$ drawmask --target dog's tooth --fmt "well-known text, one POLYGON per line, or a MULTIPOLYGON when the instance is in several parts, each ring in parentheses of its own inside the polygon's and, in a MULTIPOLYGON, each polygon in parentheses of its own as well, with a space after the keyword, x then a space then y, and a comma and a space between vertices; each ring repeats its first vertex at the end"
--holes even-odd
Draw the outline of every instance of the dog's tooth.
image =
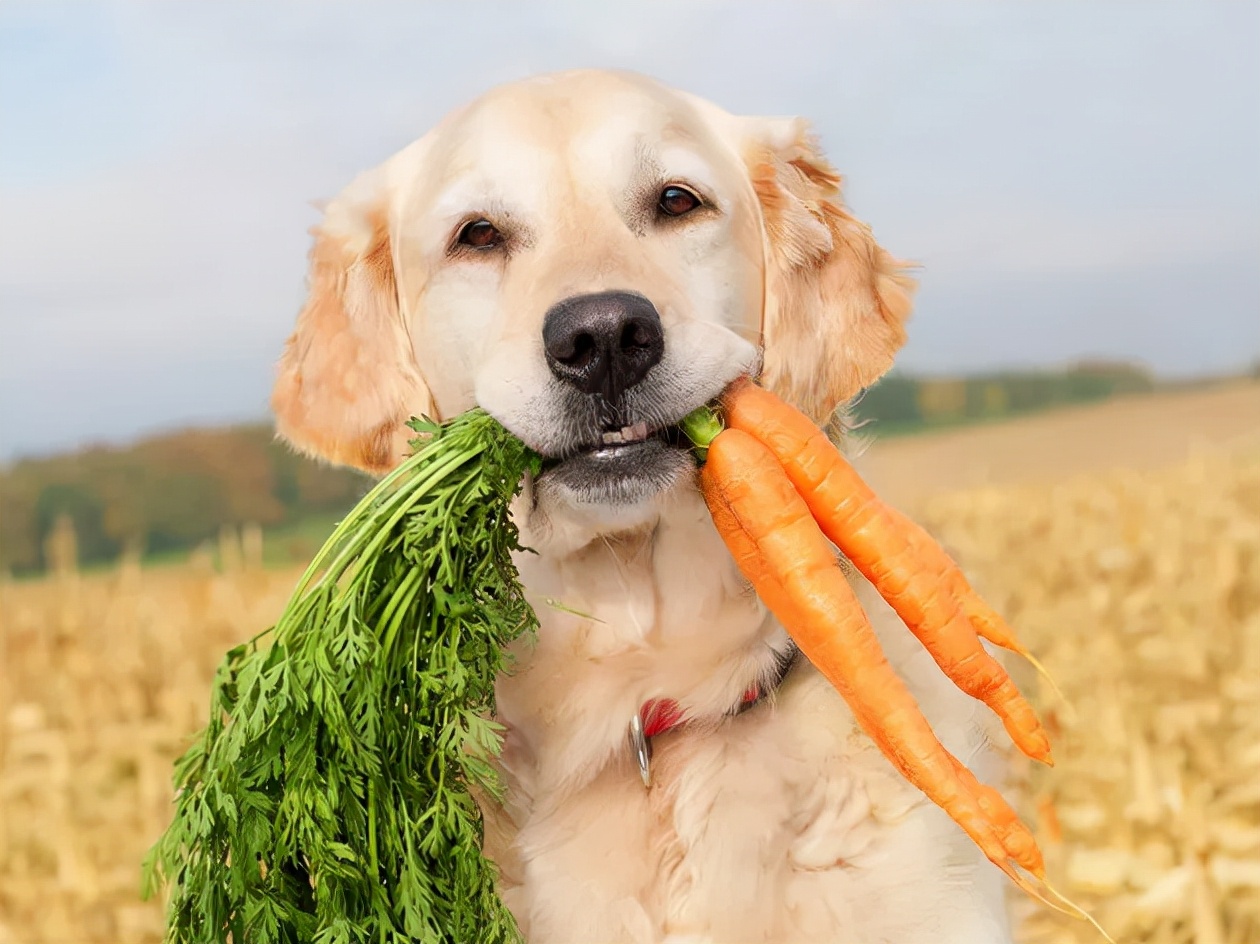
POLYGON ((647 438, 647 425, 644 421, 630 426, 623 427, 621 434, 624 441, 631 442, 641 441, 647 438))
POLYGON ((624 441, 624 432, 612 431, 602 433, 602 442, 605 444, 619 443, 624 441))

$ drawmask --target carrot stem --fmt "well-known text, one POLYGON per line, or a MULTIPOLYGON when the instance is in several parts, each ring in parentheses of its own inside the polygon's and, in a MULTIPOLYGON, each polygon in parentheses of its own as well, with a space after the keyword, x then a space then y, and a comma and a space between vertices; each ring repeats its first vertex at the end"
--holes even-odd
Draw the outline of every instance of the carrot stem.
POLYGON ((706 405, 695 409, 678 423, 679 427, 692 443, 698 459, 703 463, 707 457, 707 451, 712 442, 724 429, 723 421, 717 411, 706 405))

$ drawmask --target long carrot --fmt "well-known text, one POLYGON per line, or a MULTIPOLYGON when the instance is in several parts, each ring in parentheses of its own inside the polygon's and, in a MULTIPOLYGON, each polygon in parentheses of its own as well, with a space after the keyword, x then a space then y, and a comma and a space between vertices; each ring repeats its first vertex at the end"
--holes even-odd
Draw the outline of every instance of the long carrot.
POLYGON ((1032 708, 1003 667, 980 645, 980 637, 1020 652, 1025 652, 1003 620, 978 597, 956 564, 924 530, 881 501, 851 467, 821 429, 806 416, 771 393, 745 380, 733 386, 724 399, 727 425, 750 434, 771 451, 805 501, 821 529, 890 604, 957 687, 988 705, 1001 719, 1015 744, 1029 757, 1052 764, 1049 740, 1032 708))
POLYGON ((939 742, 905 686, 882 653, 877 638, 813 515, 774 455, 748 433, 728 428, 710 442, 700 483, 715 522, 744 575, 806 655, 844 697, 859 723, 901 774, 950 815, 996 865, 1024 887, 1016 863, 1039 877, 1045 875, 1042 859, 1033 836, 997 791, 978 782, 939 742))

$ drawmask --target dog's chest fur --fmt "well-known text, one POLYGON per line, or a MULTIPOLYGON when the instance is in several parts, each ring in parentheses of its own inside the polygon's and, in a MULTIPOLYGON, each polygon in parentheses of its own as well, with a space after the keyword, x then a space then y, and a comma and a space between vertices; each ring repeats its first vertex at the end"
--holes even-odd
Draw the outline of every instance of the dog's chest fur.
MULTIPOLYGON (((586 541, 578 529, 523 528, 524 542, 539 552, 520 557, 521 576, 542 624, 537 640, 517 647, 518 670, 498 684, 499 719, 508 727, 502 761, 510 792, 502 809, 488 811, 487 848, 503 870, 505 895, 531 942, 694 941, 960 942, 979 944, 1009 940, 997 874, 952 822, 901 779, 859 730, 844 702, 803 659, 772 698, 736 718, 725 715, 753 680, 771 677, 786 636, 739 576, 694 488, 677 489, 660 518, 616 540, 586 541), (655 740, 652 788, 645 790, 627 742, 628 722, 646 699, 674 698, 694 721, 655 740)), ((993 723, 950 685, 866 584, 855 584, 889 652, 948 748, 990 780, 998 768, 988 737, 993 723)))

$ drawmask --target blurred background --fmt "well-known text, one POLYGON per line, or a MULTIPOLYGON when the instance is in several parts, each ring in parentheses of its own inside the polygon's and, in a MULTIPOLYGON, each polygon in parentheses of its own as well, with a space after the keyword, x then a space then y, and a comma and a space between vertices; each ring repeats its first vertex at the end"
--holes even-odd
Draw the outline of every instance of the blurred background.
MULTIPOLYGON (((867 476, 944 539, 1047 664, 1064 697, 1025 679, 1056 731, 1058 767, 1049 773, 1012 766, 1013 780, 1062 890, 1090 907, 1119 941, 1251 944, 1260 940, 1260 13, 1257 3, 1098 4, 690 2, 665 3, 197 4, 0 3, 0 944, 159 941, 161 907, 139 901, 138 861, 170 816, 170 762, 205 719, 209 681, 224 651, 275 619, 301 567, 370 482, 293 456, 273 441, 266 405, 274 363, 302 300, 306 250, 316 204, 418 136, 447 111, 497 83, 542 71, 585 66, 636 68, 741 113, 807 115, 845 178, 848 202, 888 249, 923 265, 911 339, 895 371, 858 401, 867 476)), ((1088 926, 1018 902, 1021 942, 1101 940, 1088 926)))

